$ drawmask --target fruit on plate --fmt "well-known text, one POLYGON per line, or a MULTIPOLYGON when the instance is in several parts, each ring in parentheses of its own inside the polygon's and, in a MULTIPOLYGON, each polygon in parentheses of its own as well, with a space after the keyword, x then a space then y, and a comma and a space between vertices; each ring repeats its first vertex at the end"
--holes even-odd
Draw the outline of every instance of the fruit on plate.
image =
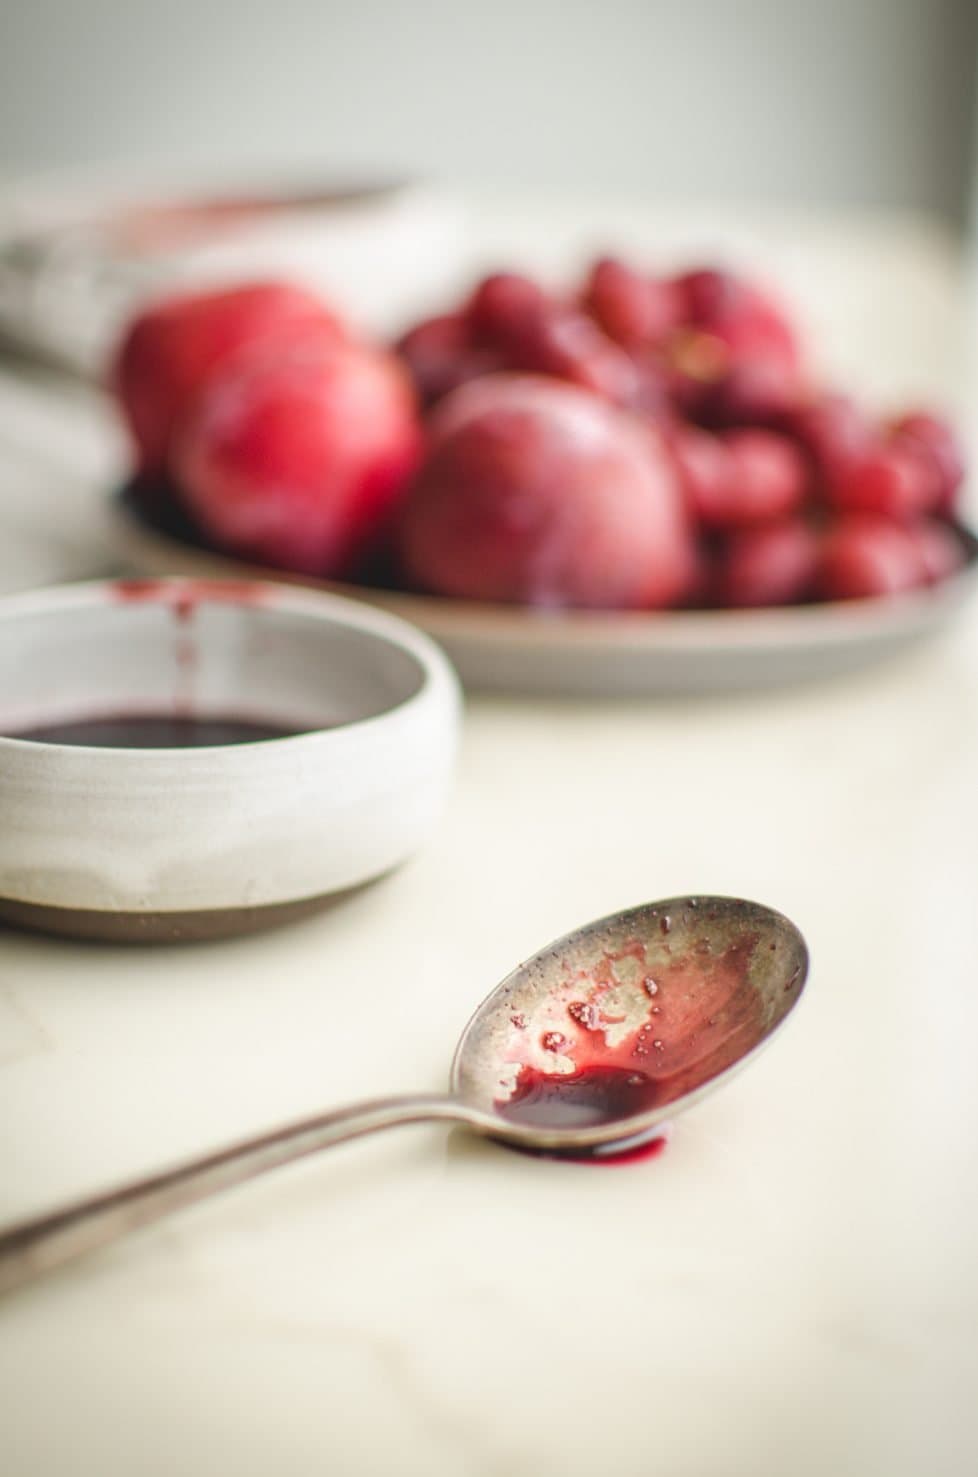
POLYGON ((219 548, 269 565, 320 576, 377 577, 452 597, 593 608, 744 607, 894 595, 948 579, 967 561, 966 542, 956 521, 964 473, 962 447, 945 419, 921 407, 884 419, 814 379, 794 325, 768 287, 711 265, 666 275, 606 255, 560 292, 518 271, 498 271, 400 337, 392 353, 365 343, 310 292, 271 281, 175 298, 140 312, 121 341, 111 376, 135 441, 147 494, 196 524, 199 535, 219 548))
POLYGON ((204 531, 218 546, 273 567, 325 576, 349 575, 386 534, 396 504, 419 457, 420 435, 413 390, 400 362, 385 351, 346 341, 310 340, 240 361, 208 382, 176 435, 172 462, 183 500, 204 531))
POLYGON ((681 598, 693 574, 693 541, 675 470, 659 431, 625 415, 586 390, 541 377, 503 374, 466 385, 445 399, 431 425, 429 451, 402 510, 400 543, 406 574, 420 588, 448 596, 549 607, 646 608, 667 606, 681 598))
POLYGON ((715 600, 719 605, 733 607, 756 607, 791 604, 812 597, 819 568, 819 539, 810 524, 801 517, 779 519, 758 527, 743 529, 733 535, 722 555, 714 587, 715 600))
POLYGON ((631 356, 583 309, 551 295, 532 280, 515 273, 496 273, 480 282, 460 312, 425 320, 407 332, 396 345, 414 375, 421 400, 427 407, 436 403, 441 395, 484 373, 506 370, 545 375, 569 381, 624 406, 638 402, 643 375, 631 356))
POLYGON ((915 543, 926 583, 935 584, 957 572, 965 564, 965 556, 960 538, 949 525, 935 518, 921 518, 910 525, 910 531, 915 543))
POLYGON ((641 272, 613 257, 604 257, 594 263, 584 289, 582 304, 606 333, 624 348, 638 352, 661 347, 684 322, 684 304, 681 291, 676 284, 641 272))
POLYGON ((732 357, 776 360, 789 369, 800 362, 800 349, 797 335, 781 308, 768 293, 731 272, 709 268, 700 268, 680 275, 674 283, 683 305, 681 312, 683 320, 697 329, 715 336, 726 345, 732 357))
MULTIPOLYGON (((661 430, 677 470, 697 542, 684 604, 746 606, 893 593, 944 578, 964 563, 964 546, 953 523, 965 466, 959 444, 946 420, 917 409, 886 422, 877 420, 848 397, 817 386, 806 365, 801 341, 786 312, 768 290, 733 273, 706 266, 668 276, 649 273, 608 255, 593 264, 578 291, 560 297, 526 276, 502 271, 482 280, 451 316, 418 325, 400 343, 436 428, 444 395, 499 369, 524 370, 577 384, 661 430), (436 376, 419 358, 417 349, 438 339, 441 350, 436 376)), ((407 578, 418 578, 418 566, 408 566, 407 578)), ((437 588, 449 587, 443 570, 437 588)))
POLYGON ((897 594, 924 583, 926 576, 923 560, 912 532, 907 526, 878 512, 853 512, 841 516, 830 528, 824 538, 820 554, 817 581, 822 594, 828 598, 848 599, 897 594))
POLYGON ((452 390, 471 379, 502 369, 505 361, 503 355, 489 347, 471 342, 468 326, 462 314, 448 313, 423 321, 403 336, 396 347, 414 380, 420 402, 431 406, 452 390))
POLYGON ((687 413, 706 425, 778 424, 804 394, 805 383, 800 342, 785 313, 768 292, 731 273, 706 267, 680 275, 673 285, 679 297, 682 327, 666 350, 676 377, 676 392, 687 413))
POLYGON ((951 428, 944 419, 929 412, 914 411, 897 418, 890 426, 891 438, 900 445, 916 447, 922 456, 930 461, 936 475, 938 490, 935 510, 944 515, 952 515, 965 472, 965 462, 962 450, 951 428))
POLYGON ((704 529, 732 529, 761 523, 791 514, 803 506, 811 479, 810 465, 796 444, 784 435, 758 428, 739 428, 720 436, 696 427, 685 426, 674 430, 671 444, 691 511, 704 529))
POLYGON ((132 321, 123 335, 110 370, 111 380, 135 444, 141 471, 159 473, 167 464, 174 433, 194 399, 210 377, 231 365, 242 353, 277 344, 284 349, 308 337, 332 341, 347 336, 339 319, 314 295, 289 283, 259 282, 223 290, 182 295, 148 306, 132 321))
POLYGON ((828 484, 840 474, 851 460, 859 456, 870 443, 874 431, 870 418, 849 396, 829 392, 812 394, 804 398, 785 415, 783 427, 808 453, 822 485, 828 484))

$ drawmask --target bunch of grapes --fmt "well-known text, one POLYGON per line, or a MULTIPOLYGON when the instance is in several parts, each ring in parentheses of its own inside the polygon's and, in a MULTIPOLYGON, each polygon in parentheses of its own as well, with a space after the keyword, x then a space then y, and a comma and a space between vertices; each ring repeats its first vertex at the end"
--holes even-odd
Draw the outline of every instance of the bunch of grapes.
MULTIPOLYGON (((744 607, 890 595, 946 578, 965 561, 955 518, 964 469, 962 450, 949 424, 936 414, 916 410, 882 422, 845 396, 817 387, 807 369, 794 326, 771 294, 729 272, 703 268, 668 277, 645 273, 615 258, 596 261, 577 293, 557 297, 526 276, 505 272, 486 277, 459 310, 422 321, 403 335, 397 346, 437 435, 439 418, 463 385, 490 375, 544 376, 588 392, 654 432, 678 479, 693 550, 671 603, 695 607, 744 607)), ((535 468, 521 468, 519 446, 510 451, 515 480, 538 481, 535 468)), ((537 455, 529 436, 523 459, 537 455)))

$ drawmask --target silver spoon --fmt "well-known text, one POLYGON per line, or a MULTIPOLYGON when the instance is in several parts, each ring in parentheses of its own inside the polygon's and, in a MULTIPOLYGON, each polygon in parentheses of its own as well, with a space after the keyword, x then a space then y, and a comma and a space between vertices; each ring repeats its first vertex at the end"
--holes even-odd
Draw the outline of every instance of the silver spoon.
POLYGON ((791 921, 766 907, 739 899, 688 897, 646 904, 595 922, 566 935, 514 970, 479 1007, 462 1034, 453 1062, 449 1094, 391 1097, 337 1109, 235 1144, 0 1232, 0 1292, 8 1290, 185 1206, 323 1148, 397 1124, 434 1120, 452 1121, 522 1150, 574 1157, 610 1157, 661 1136, 664 1124, 739 1070, 784 1020, 800 996, 807 974, 807 949, 791 921))

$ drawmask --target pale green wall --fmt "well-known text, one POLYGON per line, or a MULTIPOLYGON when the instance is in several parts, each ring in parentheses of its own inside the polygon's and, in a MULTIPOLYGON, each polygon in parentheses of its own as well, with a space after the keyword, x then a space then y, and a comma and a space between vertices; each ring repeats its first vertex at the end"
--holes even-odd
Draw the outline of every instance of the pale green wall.
POLYGON ((867 201, 961 212, 978 23, 976 0, 563 0, 491 0, 262 0, 0 0, 0 168, 8 172, 97 161, 292 162, 421 170, 454 180, 714 198, 756 197, 817 203, 867 201))

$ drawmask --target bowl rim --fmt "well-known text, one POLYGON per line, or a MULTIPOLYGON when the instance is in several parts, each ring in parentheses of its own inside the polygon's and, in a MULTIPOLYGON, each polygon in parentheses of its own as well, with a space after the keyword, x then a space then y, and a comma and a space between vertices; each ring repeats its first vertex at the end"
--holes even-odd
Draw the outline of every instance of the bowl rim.
POLYGON ((109 576, 0 595, 0 624, 32 615, 113 606, 122 611, 143 603, 177 607, 181 599, 232 606, 249 611, 275 610, 317 620, 366 636, 409 655, 419 667, 420 680, 415 690, 375 714, 266 739, 183 748, 43 743, 0 731, 0 751, 33 752, 79 756, 126 756, 134 762, 163 756, 185 762, 208 754, 281 751, 281 746, 342 740, 351 733, 362 734, 395 719, 404 720, 442 695, 458 713, 461 705, 461 686, 452 664, 437 642, 400 616, 332 591, 260 578, 222 576, 164 575, 143 577, 109 576))

